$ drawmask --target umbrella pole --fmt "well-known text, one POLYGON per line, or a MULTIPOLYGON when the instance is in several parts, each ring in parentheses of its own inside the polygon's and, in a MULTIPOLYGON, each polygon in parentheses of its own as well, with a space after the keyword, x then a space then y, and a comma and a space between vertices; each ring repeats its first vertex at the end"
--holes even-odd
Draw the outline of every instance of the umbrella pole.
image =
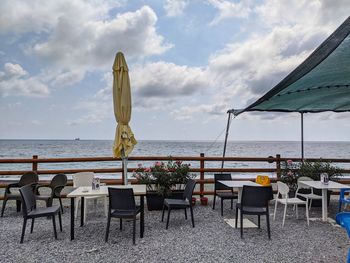
POLYGON ((123 169, 123 177, 124 181, 123 184, 126 185, 128 184, 128 180, 127 167, 127 157, 125 155, 124 149, 122 149, 122 153, 123 169))

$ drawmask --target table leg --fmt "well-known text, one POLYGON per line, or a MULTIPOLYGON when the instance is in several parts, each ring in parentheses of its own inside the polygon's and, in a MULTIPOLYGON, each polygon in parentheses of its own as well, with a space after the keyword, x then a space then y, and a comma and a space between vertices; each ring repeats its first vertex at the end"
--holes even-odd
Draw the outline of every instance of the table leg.
POLYGON ((328 211, 327 196, 327 189, 322 189, 322 219, 323 221, 327 221, 328 219, 328 213, 327 209, 328 211))
POLYGON ((85 208, 84 201, 85 203, 84 197, 81 197, 81 219, 80 226, 82 227, 84 224, 84 206, 85 208))
POLYGON ((75 207, 74 209, 75 202, 75 198, 72 197, 71 200, 71 220, 70 225, 71 223, 70 230, 70 239, 73 240, 74 240, 74 219, 75 207))
POLYGON ((141 212, 140 215, 140 238, 143 238, 144 234, 144 196, 142 195, 141 194, 140 199, 141 212))

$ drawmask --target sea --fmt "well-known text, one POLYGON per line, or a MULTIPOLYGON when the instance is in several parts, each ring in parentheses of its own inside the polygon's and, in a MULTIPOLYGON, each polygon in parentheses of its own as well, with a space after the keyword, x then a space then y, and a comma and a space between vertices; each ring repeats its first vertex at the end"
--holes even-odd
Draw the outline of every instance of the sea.
MULTIPOLYGON (((33 155, 37 155, 41 158, 72 157, 95 157, 112 156, 112 151, 113 141, 109 140, 0 140, 0 158, 4 159, 13 158, 32 158, 33 155)), ((203 153, 207 156, 222 156, 223 153, 224 141, 175 141, 139 140, 130 156, 198 156, 203 153)), ((289 158, 301 156, 301 147, 300 142, 294 141, 229 141, 227 145, 226 156, 235 157, 264 157, 280 155, 289 158)), ((305 158, 350 158, 350 142, 323 142, 309 141, 304 144, 305 158)), ((120 168, 121 162, 88 162, 40 164, 38 169, 68 169, 111 168, 120 168)), ((263 162, 225 162, 225 167, 244 168, 274 168, 276 164, 271 164, 263 162)), ((4 164, 0 163, 0 170, 31 170, 31 164, 4 164)), ((221 168, 221 162, 206 162, 206 167, 221 168)), ((120 178, 120 174, 100 174, 99 177, 104 178, 120 178)), ((128 167, 137 167, 138 163, 129 160, 128 167)), ((350 169, 350 164, 337 164, 338 167, 350 169)), ((251 177, 252 174, 234 174, 239 177, 251 177)), ((191 164, 192 167, 199 167, 199 162, 185 162, 191 164)), ((142 165, 147 166, 153 164, 150 162, 143 162, 142 165)), ((45 176, 41 175, 41 179, 48 179, 51 175, 45 176)), ((16 179, 13 176, 9 177, 5 176, 8 179, 16 179)), ((207 177, 213 176, 208 173, 207 177)), ((273 176, 271 173, 266 175, 273 176)))

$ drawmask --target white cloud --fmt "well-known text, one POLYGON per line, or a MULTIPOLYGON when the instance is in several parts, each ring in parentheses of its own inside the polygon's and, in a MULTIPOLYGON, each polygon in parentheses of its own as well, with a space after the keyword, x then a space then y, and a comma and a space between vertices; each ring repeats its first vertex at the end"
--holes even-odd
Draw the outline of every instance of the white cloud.
POLYGON ((21 96, 19 95, 28 96, 32 96, 43 97, 49 95, 49 90, 47 86, 37 77, 30 77, 28 73, 18 64, 6 63, 4 66, 4 71, 0 71, 0 97, 13 96, 21 96))
POLYGON ((86 72, 103 71, 110 69, 117 51, 122 51, 128 59, 143 59, 147 57, 162 54, 173 46, 169 43, 166 43, 163 37, 156 31, 157 15, 150 7, 144 6, 136 11, 114 14, 117 9, 124 1, 65 0, 59 1, 48 1, 34 0, 29 2, 17 0, 0 2, 0 35, 17 36, 18 41, 23 34, 31 33, 31 38, 25 43, 21 43, 26 55, 34 57, 38 62, 45 62, 42 72, 48 82, 55 86, 66 86, 80 82, 85 76, 86 72))
POLYGON ((172 47, 170 44, 165 44, 163 37, 157 34, 155 26, 157 21, 157 17, 153 10, 147 6, 145 6, 134 12, 130 12, 119 14, 112 19, 106 20, 92 20, 88 17, 78 19, 74 16, 65 15, 60 17, 47 40, 35 44, 30 51, 42 58, 54 64, 63 71, 81 71, 104 70, 111 66, 116 52, 120 50, 129 58, 136 57, 144 57, 161 54, 172 47))
POLYGON ((209 4, 210 4, 219 11, 219 13, 210 23, 210 25, 216 25, 220 23, 222 21, 227 19, 238 18, 248 18, 250 14, 252 11, 251 5, 252 5, 251 1, 248 0, 236 2, 232 2, 224 0, 208 0, 209 4))
POLYGON ((183 14, 184 10, 188 4, 188 1, 186 0, 166 0, 165 3, 164 7, 167 16, 172 17, 179 16, 183 14))

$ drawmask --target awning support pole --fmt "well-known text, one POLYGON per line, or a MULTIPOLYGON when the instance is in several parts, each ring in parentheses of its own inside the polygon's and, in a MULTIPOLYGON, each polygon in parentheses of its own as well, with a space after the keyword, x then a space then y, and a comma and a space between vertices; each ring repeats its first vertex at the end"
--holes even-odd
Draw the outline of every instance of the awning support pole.
MULTIPOLYGON (((226 151, 227 142, 229 133, 230 124, 231 118, 231 113, 233 112, 229 111, 228 112, 228 117, 226 130, 225 139, 223 153, 223 157, 225 157, 226 151)), ((221 169, 223 169, 224 165, 224 160, 222 160, 221 169)))
POLYGON ((301 112, 301 158, 303 163, 304 159, 304 123, 303 118, 304 120, 304 114, 305 113, 301 112))

